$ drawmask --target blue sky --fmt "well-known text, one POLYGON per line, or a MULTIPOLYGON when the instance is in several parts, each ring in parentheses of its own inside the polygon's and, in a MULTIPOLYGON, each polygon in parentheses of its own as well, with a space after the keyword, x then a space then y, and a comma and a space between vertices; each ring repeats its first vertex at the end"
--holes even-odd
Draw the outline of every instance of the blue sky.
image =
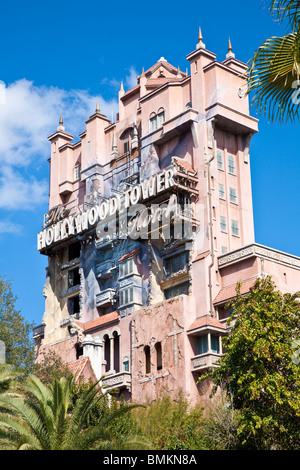
MULTIPOLYGON (((106 2, 98 0, 51 2, 2 2, 0 35, 1 51, 0 79, 5 85, 5 99, 0 108, 0 273, 13 281, 13 291, 18 296, 17 307, 26 320, 40 324, 44 310, 43 286, 45 281, 46 258, 38 254, 36 247, 36 235, 42 226, 43 215, 47 210, 49 144, 47 138, 57 127, 60 113, 63 112, 65 129, 76 137, 85 127, 85 120, 93 113, 98 97, 101 109, 109 117, 115 114, 120 81, 124 82, 125 90, 135 85, 135 76, 151 66, 162 56, 185 72, 189 64, 185 56, 195 49, 200 24, 207 49, 217 54, 217 60, 225 60, 229 35, 237 59, 247 62, 255 50, 267 37, 286 34, 286 26, 275 23, 268 14, 265 1, 240 2, 236 0, 194 1, 183 2, 166 0, 158 4, 146 2, 106 2)), ((261 117, 259 126, 260 132, 252 139, 251 152, 252 183, 256 242, 299 256, 300 250, 298 233, 300 228, 298 177, 300 168, 299 125, 271 125, 261 117)), ((253 108, 251 114, 257 117, 253 108)))

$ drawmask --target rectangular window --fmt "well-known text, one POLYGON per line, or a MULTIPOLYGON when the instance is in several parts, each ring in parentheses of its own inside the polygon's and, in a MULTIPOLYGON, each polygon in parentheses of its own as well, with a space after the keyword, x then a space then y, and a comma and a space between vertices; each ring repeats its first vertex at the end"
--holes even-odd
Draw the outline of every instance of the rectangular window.
POLYGON ((165 259, 164 262, 164 272, 166 276, 168 276, 182 270, 187 266, 189 253, 188 252, 184 252, 174 257, 165 259))
POLYGON ((198 355, 203 354, 207 352, 208 352, 208 337, 207 335, 203 335, 198 337, 197 338, 197 353, 198 355))
POLYGON ((187 283, 181 284, 165 290, 165 298, 168 299, 169 299, 176 296, 184 294, 188 295, 188 288, 189 286, 188 281, 187 283))
POLYGON ((74 296, 76 297, 69 298, 68 301, 68 309, 69 315, 75 315, 76 319, 77 318, 79 317, 80 309, 80 303, 79 296, 74 296))
POLYGON ((78 166, 75 166, 74 171, 74 181, 78 180, 80 177, 80 169, 81 169, 80 165, 76 165, 78 166))
POLYGON ((227 231, 227 226, 226 217, 222 216, 220 218, 220 228, 222 232, 226 233, 227 231))
POLYGON ((224 246, 223 245, 221 251, 222 249, 222 254, 226 254, 228 252, 228 248, 224 246))
POLYGON ((128 372, 129 370, 129 361, 127 360, 123 362, 123 371, 124 371, 128 372))
POLYGON ((222 152, 220 151, 218 151, 217 154, 217 159, 218 169, 220 170, 224 170, 224 165, 222 152))
POLYGON ((134 299, 133 292, 133 287, 130 287, 122 290, 120 290, 119 297, 119 305, 122 306, 132 303, 133 303, 134 299))
POLYGON ((128 153, 129 151, 129 140, 125 140, 127 141, 124 141, 124 153, 128 153))
POLYGON ((119 276, 122 277, 126 276, 133 273, 133 258, 131 258, 127 260, 119 264, 119 276))
POLYGON ((219 337, 215 335, 211 335, 211 351, 215 353, 219 354, 220 350, 219 343, 219 337))
POLYGON ((229 194, 230 202, 237 204, 237 190, 235 188, 231 188, 230 186, 229 190, 229 194))
POLYGON ((219 183, 219 198, 225 200, 225 188, 224 184, 219 183))
POLYGON ((231 155, 229 155, 228 160, 228 171, 229 173, 234 175, 236 174, 235 165, 235 158, 231 155))
POLYGON ((80 279, 79 268, 75 268, 75 269, 68 271, 68 288, 72 288, 70 287, 76 286, 80 284, 80 279))
POLYGON ((231 223, 231 227, 232 235, 237 236, 239 236, 239 225, 238 221, 232 220, 231 223))
POLYGON ((80 242, 76 242, 70 245, 69 244, 68 251, 68 260, 70 261, 80 257, 80 253, 81 247, 80 242))

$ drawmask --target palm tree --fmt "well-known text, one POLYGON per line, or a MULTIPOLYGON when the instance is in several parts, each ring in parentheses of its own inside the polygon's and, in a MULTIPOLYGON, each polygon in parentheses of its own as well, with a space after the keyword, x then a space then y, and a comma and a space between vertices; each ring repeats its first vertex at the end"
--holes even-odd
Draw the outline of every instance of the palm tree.
POLYGON ((12 380, 16 379, 24 375, 24 372, 20 369, 10 364, 1 364, 0 367, 0 394, 3 393, 8 390, 10 384, 12 380))
MULTIPOLYGON (((109 412, 94 426, 86 426, 87 418, 96 408, 98 403, 106 394, 102 393, 97 383, 85 389, 75 404, 71 407, 71 395, 74 384, 74 376, 54 380, 53 387, 46 387, 35 375, 31 375, 24 381, 24 389, 27 393, 27 397, 0 395, 0 407, 5 410, 0 413, 0 430, 2 438, 0 442, 5 449, 11 444, 11 448, 22 450, 89 450, 101 447, 110 448, 111 435, 108 430, 109 423, 121 414, 133 408, 138 405, 129 406, 113 412, 109 412)), ((113 448, 115 443, 111 442, 113 448)))
POLYGON ((291 31, 283 37, 272 37, 264 41, 262 45, 258 48, 249 62, 248 93, 253 92, 252 104, 256 105, 257 110, 270 120, 279 122, 290 121, 295 122, 299 117, 299 113, 300 93, 299 92, 300 80, 300 0, 270 0, 270 12, 277 21, 281 22, 287 20, 291 31))

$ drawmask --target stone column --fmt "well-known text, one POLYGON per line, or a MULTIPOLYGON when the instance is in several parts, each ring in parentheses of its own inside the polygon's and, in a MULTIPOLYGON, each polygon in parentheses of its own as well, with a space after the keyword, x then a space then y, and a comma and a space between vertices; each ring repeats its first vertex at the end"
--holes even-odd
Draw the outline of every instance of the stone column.
POLYGON ((102 377, 102 368, 103 354, 102 352, 103 348, 103 344, 101 340, 97 338, 93 338, 91 335, 87 335, 85 339, 82 341, 83 349, 83 355, 89 357, 94 371, 96 376, 98 380, 102 377))
POLYGON ((112 335, 110 338, 110 371, 111 373, 115 373, 114 368, 114 338, 112 335))

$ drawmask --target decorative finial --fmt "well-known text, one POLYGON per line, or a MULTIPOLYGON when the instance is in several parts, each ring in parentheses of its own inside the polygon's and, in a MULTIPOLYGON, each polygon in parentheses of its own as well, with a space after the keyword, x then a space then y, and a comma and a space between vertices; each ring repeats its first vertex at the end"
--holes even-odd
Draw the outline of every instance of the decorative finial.
POLYGON ((203 39, 201 28, 199 25, 199 29, 198 42, 201 42, 203 39))
POLYGON ((117 158, 119 156, 117 144, 117 140, 115 128, 114 128, 113 132, 112 141, 112 148, 111 155, 112 159, 117 158))
POLYGON ((177 73, 177 77, 181 77, 181 73, 179 65, 178 64, 177 73))
POLYGON ((121 83, 120 91, 124 91, 123 82, 122 80, 121 83))
POLYGON ((131 146, 132 150, 138 147, 138 130, 137 126, 136 117, 135 117, 133 129, 133 137, 131 142, 131 146))
POLYGON ((205 44, 203 42, 203 38, 201 28, 200 26, 199 28, 198 41, 197 48, 205 48, 205 44))
POLYGON ((232 51, 232 46, 230 38, 229 37, 228 46, 228 52, 226 56, 226 58, 235 58, 235 54, 232 51))
POLYGON ((65 129, 63 125, 63 118, 61 113, 59 121, 59 127, 58 125, 57 130, 62 130, 64 131, 65 129))
POLYGON ((142 75, 140 76, 145 77, 145 75, 144 66, 142 69, 142 75))
POLYGON ((97 113, 95 114, 100 114, 99 100, 97 100, 96 108, 95 112, 97 113))

